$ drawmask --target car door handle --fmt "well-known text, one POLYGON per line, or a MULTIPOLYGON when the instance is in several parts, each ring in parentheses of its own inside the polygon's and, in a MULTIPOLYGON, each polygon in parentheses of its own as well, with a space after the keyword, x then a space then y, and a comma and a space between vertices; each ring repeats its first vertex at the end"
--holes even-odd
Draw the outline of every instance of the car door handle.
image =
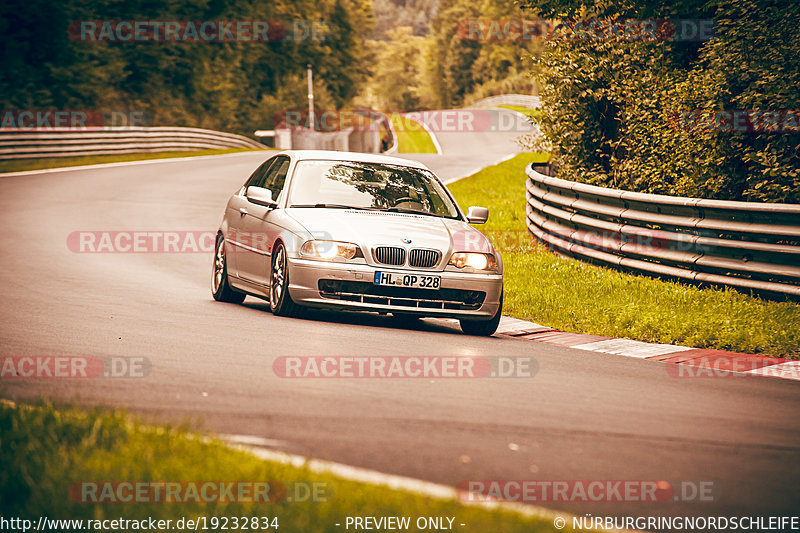
POLYGON ((242 207, 239 209, 240 216, 244 216, 248 214, 248 212, 246 208, 242 207))

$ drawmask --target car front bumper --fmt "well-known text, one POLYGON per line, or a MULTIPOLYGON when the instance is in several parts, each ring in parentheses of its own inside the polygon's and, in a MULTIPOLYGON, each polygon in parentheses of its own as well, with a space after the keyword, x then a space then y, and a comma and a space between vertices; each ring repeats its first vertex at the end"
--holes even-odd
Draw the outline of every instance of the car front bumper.
POLYGON ((414 314, 428 316, 473 319, 486 319, 495 315, 499 307, 503 284, 502 274, 490 273, 472 273, 400 269, 389 267, 379 267, 363 264, 342 263, 294 258, 289 258, 289 292, 293 300, 301 305, 349 310, 373 311, 414 314), (439 276, 441 280, 440 289, 414 289, 398 287, 387 287, 375 285, 373 279, 376 271, 404 274, 412 273, 439 276))

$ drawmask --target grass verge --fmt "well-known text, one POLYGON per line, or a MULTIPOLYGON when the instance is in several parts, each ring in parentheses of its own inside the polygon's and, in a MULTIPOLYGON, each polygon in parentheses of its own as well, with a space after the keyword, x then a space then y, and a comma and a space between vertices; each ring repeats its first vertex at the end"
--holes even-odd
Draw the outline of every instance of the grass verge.
POLYGON ((396 113, 392 113, 391 118, 397 135, 398 147, 398 153, 437 153, 436 148, 430 136, 421 124, 396 113))
POLYGON ((448 186, 461 205, 487 205, 491 211, 488 223, 480 228, 503 254, 505 283, 505 313, 516 318, 529 320, 565 331, 627 338, 650 342, 677 344, 700 348, 710 348, 798 359, 800 355, 800 304, 770 301, 725 288, 706 288, 624 273, 570 259, 560 258, 536 243, 527 231, 525 223, 525 167, 532 162, 544 162, 548 155, 527 153, 488 168, 448 186))
POLYGON ((535 119, 539 117, 541 113, 541 111, 537 109, 529 108, 523 106, 513 105, 501 105, 497 107, 521 113, 532 119, 535 119))
POLYGON ((247 148, 232 148, 230 149, 189 151, 159 152, 89 156, 71 157, 38 158, 0 161, 0 173, 15 172, 97 164, 120 162, 198 156, 215 155, 259 150, 247 148))
MULTIPOLYGON (((272 531, 342 532, 346 516, 408 516, 413 517, 442 516, 455 517, 454 528, 465 532, 535 532, 556 531, 550 517, 528 516, 505 510, 462 505, 459 501, 434 499, 377 485, 370 485, 283 464, 261 460, 249 454, 231 449, 218 442, 206 442, 180 428, 143 426, 123 412, 94 410, 86 412, 73 408, 58 408, 48 402, 26 407, 0 401, 0 516, 37 520, 41 515, 51 519, 102 520, 122 518, 129 520, 155 519, 159 520, 206 517, 210 526, 212 517, 230 519, 226 529, 233 530, 233 518, 269 517, 272 531), (272 503, 214 502, 192 503, 81 503, 85 481, 114 487, 112 493, 97 491, 94 495, 108 501, 111 493, 124 498, 137 494, 118 484, 125 481, 164 482, 220 481, 245 483, 270 481, 270 488, 277 482, 286 489, 285 496, 272 503), (310 485, 319 497, 300 501, 310 485)), ((78 531, 74 524, 57 530, 78 531)), ((113 528, 109 531, 128 531, 136 528, 113 528)), ((181 489, 179 497, 186 498, 190 492, 181 489)), ((221 523, 210 531, 225 529, 221 523)))

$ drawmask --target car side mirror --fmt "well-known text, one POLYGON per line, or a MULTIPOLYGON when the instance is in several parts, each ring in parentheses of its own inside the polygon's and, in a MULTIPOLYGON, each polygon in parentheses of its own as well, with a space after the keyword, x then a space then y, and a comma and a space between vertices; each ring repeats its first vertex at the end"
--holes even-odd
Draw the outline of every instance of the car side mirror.
POLYGON ((272 198, 272 192, 268 189, 255 186, 247 186, 245 197, 252 203, 273 209, 278 205, 272 198))
POLYGON ((488 220, 489 212, 488 208, 475 206, 470 206, 467 211, 466 217, 469 223, 476 224, 483 224, 488 220))

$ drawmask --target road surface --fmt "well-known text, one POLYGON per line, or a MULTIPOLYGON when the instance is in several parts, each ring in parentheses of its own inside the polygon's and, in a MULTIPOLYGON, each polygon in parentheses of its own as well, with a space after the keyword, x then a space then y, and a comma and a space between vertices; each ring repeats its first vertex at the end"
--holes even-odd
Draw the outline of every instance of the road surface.
POLYGON ((437 143, 441 151, 437 154, 395 154, 398 156, 422 162, 434 171, 446 183, 465 177, 490 164, 495 164, 508 157, 523 151, 523 147, 518 141, 523 135, 533 133, 534 129, 522 114, 504 109, 459 109, 418 112, 405 115, 428 128, 429 133, 437 139, 437 143))
MULTIPOLYGON (((499 336, 484 338, 465 336, 450 322, 424 321, 414 329, 403 329, 386 317, 315 312, 303 320, 272 317, 265 302, 249 298, 241 305, 215 303, 210 294, 211 253, 74 253, 65 243, 72 232, 90 230, 216 230, 227 198, 267 155, 260 152, 221 157, 58 172, 0 179, 0 203, 3 304, 0 310, 0 356, 66 355, 145 356, 153 366, 148 377, 137 379, 1 379, 2 396, 23 400, 42 396, 89 405, 122 406, 151 420, 188 420, 211 431, 274 439, 277 449, 450 485, 473 479, 710 481, 716 484, 715 501, 705 503, 551 502, 544 505, 581 514, 724 515, 796 513, 800 458, 800 385, 795 381, 765 378, 735 379, 680 379, 671 376, 662 363, 587 352, 499 336), (379 355, 533 356, 540 367, 534 378, 494 379, 284 379, 275 376, 271 363, 281 355, 379 355)), ((482 150, 483 164, 507 155, 501 150, 482 150)), ((445 157, 452 140, 442 135, 445 157)))

